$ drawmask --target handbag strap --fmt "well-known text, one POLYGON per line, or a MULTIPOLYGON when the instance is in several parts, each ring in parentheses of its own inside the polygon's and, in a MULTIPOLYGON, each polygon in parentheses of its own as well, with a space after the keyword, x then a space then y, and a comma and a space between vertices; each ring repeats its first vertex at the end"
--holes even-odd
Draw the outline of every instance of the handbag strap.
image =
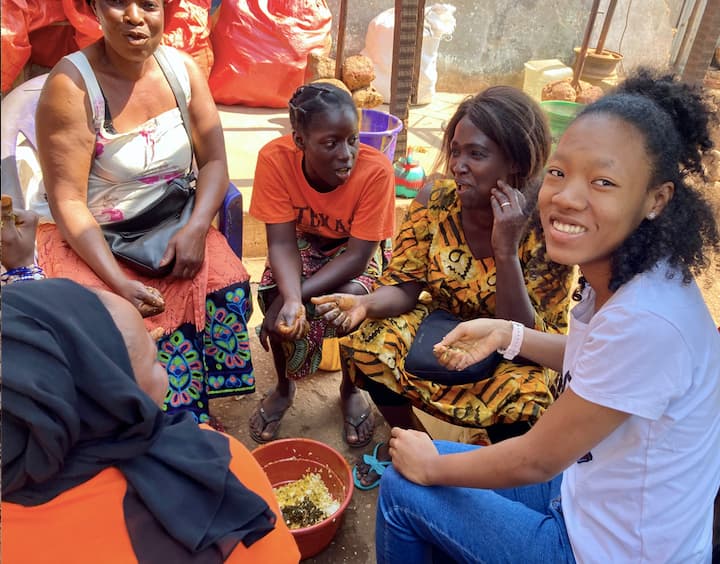
POLYGON ((181 117, 185 129, 189 140, 191 151, 191 160, 189 168, 192 169, 192 163, 194 155, 194 147, 190 127, 190 121, 185 93, 174 71, 165 51, 165 47, 160 45, 153 54, 168 83, 174 95, 181 117))

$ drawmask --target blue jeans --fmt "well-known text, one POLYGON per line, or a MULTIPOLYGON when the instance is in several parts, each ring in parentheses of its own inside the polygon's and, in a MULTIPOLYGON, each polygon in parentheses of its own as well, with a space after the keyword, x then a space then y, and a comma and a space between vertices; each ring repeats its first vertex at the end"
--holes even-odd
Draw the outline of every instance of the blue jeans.
MULTIPOLYGON (((431 487, 420 486, 406 480, 390 466, 384 473, 381 481, 376 522, 376 555, 378 564, 412 564, 455 561, 461 563, 575 563, 563 518, 559 500, 562 474, 545 483, 510 489, 493 490, 437 486, 431 487)), ((443 441, 434 441, 441 455, 472 450, 479 447, 443 441)))

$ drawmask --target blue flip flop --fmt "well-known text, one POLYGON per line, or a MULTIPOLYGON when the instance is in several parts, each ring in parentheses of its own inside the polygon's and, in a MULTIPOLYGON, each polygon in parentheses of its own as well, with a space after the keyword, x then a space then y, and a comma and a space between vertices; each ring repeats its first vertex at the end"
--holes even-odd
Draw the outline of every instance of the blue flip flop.
POLYGON ((357 469, 357 465, 354 466, 352 471, 354 484, 356 488, 365 491, 371 490, 379 486, 381 478, 386 468, 393 463, 390 461, 380 461, 376 458, 378 450, 385 442, 379 442, 374 447, 372 455, 368 454, 363 454, 363 462, 370 467, 370 471, 374 471, 379 477, 376 481, 369 485, 364 485, 361 481, 357 469))

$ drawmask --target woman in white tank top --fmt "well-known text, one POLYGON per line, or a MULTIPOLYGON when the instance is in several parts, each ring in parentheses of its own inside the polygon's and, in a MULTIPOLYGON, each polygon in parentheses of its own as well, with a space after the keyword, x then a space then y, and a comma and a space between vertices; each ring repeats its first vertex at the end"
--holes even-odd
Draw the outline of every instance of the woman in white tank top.
POLYGON ((199 421, 209 421, 208 397, 255 391, 246 322, 252 309, 247 270, 211 224, 227 190, 229 181, 222 127, 204 75, 188 55, 161 45, 165 7, 160 0, 131 1, 93 0, 89 2, 102 28, 103 36, 99 41, 61 60, 49 75, 39 101, 36 121, 39 153, 45 188, 30 204, 44 217, 38 233, 39 260, 49 276, 70 278, 88 286, 108 289, 129 300, 146 318, 146 327, 163 335, 158 342, 158 359, 167 368, 170 384, 166 397, 165 410, 191 410, 199 421), (198 172, 196 203, 190 221, 170 240, 165 258, 175 262, 171 274, 162 278, 148 279, 118 263, 107 246, 99 224, 130 218, 156 199, 168 180, 186 173, 192 163, 192 145, 198 172), (173 72, 185 93, 193 143, 188 139, 174 95, 153 53, 162 48, 173 72))

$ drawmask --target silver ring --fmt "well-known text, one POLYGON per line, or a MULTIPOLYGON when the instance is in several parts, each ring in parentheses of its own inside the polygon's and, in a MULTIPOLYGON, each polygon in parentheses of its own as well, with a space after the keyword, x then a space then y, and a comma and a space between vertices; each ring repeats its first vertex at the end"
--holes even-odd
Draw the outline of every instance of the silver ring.
POLYGON ((504 203, 500 204, 500 207, 510 206, 512 204, 509 202, 502 202, 504 203))

